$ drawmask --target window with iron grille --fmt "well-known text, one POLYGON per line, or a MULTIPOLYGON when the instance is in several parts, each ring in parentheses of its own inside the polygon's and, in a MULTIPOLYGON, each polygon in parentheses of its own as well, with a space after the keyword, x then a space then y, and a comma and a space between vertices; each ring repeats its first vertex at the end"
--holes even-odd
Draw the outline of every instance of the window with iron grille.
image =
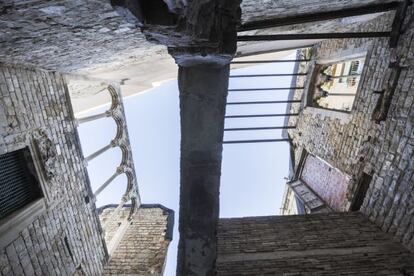
POLYGON ((42 192, 38 181, 36 172, 31 155, 30 151, 27 147, 23 149, 0 155, 0 220, 8 216, 14 212, 21 209, 30 203, 42 197, 42 192))

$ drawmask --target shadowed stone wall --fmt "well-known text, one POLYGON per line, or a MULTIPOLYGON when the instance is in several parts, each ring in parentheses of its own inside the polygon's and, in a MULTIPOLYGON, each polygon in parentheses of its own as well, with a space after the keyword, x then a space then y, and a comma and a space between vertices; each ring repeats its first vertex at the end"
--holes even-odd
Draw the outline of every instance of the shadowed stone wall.
MULTIPOLYGON (((94 204, 90 198, 91 194, 88 177, 82 162, 83 158, 66 88, 62 75, 58 73, 19 67, 0 65, 0 155, 29 146, 32 142, 39 151, 38 158, 33 157, 39 166, 38 173, 42 183, 44 196, 38 211, 20 223, 15 221, 11 227, 0 233, 0 275, 72 275, 76 273, 91 275, 99 275, 107 258, 106 250, 94 204)), ((0 223, 0 228, 3 229, 9 218, 15 217, 14 213, 0 223)))
MULTIPOLYGON (((397 49, 389 49, 387 38, 377 39, 349 39, 324 41, 315 47, 313 58, 317 60, 325 60, 360 52, 367 52, 366 63, 351 114, 328 112, 317 108, 305 107, 298 118, 291 118, 289 125, 297 125, 297 129, 289 131, 296 149, 296 160, 299 161, 300 148, 304 148, 309 152, 325 160, 335 167, 353 177, 348 190, 346 208, 352 202, 362 171, 373 177, 361 211, 383 229, 392 234, 411 250, 414 250, 414 222, 413 218, 414 202, 414 162, 414 136, 413 132, 414 104, 413 86, 414 72, 414 45, 413 40, 414 28, 409 19, 413 14, 412 7, 408 12, 404 27, 405 32, 401 37, 397 49), (373 112, 381 96, 373 92, 386 89, 392 81, 393 72, 397 67, 389 68, 390 61, 401 67, 401 71, 386 120, 377 124, 372 119, 373 112)), ((370 23, 370 30, 382 29, 384 23, 391 19, 384 16, 370 23)), ((302 99, 302 91, 297 91, 294 99, 302 99)), ((302 66, 303 71, 312 70, 312 65, 302 66)), ((298 86, 305 84, 305 79, 299 79, 298 86)), ((294 107, 292 113, 300 111, 294 107)))
POLYGON ((218 234, 218 258, 217 263, 218 275, 351 275, 360 276, 379 275, 396 276, 409 275, 414 272, 414 255, 398 243, 392 240, 391 235, 385 234, 381 230, 359 213, 332 213, 328 214, 286 216, 278 216, 220 219, 218 234))

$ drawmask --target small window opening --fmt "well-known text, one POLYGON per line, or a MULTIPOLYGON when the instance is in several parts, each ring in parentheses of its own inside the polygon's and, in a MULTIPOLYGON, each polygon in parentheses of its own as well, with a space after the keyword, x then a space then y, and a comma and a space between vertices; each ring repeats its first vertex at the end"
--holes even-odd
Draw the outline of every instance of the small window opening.
POLYGON ((14 212, 19 210, 36 200, 43 197, 41 189, 39 184, 37 175, 30 152, 28 148, 23 149, 0 155, 0 219, 4 219, 14 212))
POLYGON ((312 105, 316 107, 327 109, 343 111, 347 112, 351 111, 354 102, 364 65, 365 59, 362 57, 330 64, 322 64, 317 67, 318 73, 317 71, 312 101, 312 105))

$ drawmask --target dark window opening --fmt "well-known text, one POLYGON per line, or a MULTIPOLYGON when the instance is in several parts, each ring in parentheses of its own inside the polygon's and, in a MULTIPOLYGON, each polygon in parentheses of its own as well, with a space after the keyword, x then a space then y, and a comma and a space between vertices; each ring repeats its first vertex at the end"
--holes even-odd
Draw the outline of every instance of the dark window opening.
POLYGON ((362 177, 359 182, 355 194, 353 202, 350 208, 351 211, 359 211, 362 206, 368 190, 370 184, 372 179, 372 176, 365 173, 363 173, 362 177))
POLYGON ((25 148, 23 149, 0 155, 0 219, 4 218, 16 211, 24 207, 30 203, 42 197, 42 192, 37 179, 37 176, 29 148, 25 148))

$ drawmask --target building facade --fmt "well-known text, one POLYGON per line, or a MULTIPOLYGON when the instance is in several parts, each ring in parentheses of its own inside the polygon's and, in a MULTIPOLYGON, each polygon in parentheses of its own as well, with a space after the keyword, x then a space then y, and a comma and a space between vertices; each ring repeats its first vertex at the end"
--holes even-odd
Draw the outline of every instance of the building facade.
MULTIPOLYGON (((388 38, 363 39, 353 38, 337 40, 326 40, 316 45, 305 54, 312 58, 309 63, 303 63, 299 70, 308 72, 308 76, 298 78, 297 83, 305 88, 294 92, 294 98, 302 101, 300 105, 292 106, 290 111, 301 113, 298 117, 289 119, 289 125, 297 127, 287 131, 292 139, 295 163, 294 175, 288 184, 293 192, 298 185, 306 187, 310 193, 333 211, 360 211, 385 231, 394 235, 396 239, 412 250, 414 243, 413 239, 412 198, 412 164, 413 144, 412 122, 413 110, 412 99, 413 73, 412 52, 414 46, 412 42, 413 28, 405 21, 404 27, 397 46, 391 48, 388 38), (326 74, 327 68, 362 59, 358 73, 346 72, 344 79, 350 82, 347 87, 358 87, 353 91, 329 92, 321 97, 327 102, 331 98, 354 98, 350 109, 317 105, 321 98, 320 87, 333 79, 339 80, 338 74, 326 74)), ((390 28, 393 16, 388 13, 361 26, 355 31, 382 30, 390 28)), ((302 197, 302 201, 307 205, 308 198, 302 197)), ((294 195, 301 197, 299 190, 294 195)), ((413 12, 410 8, 408 15, 413 12)))

